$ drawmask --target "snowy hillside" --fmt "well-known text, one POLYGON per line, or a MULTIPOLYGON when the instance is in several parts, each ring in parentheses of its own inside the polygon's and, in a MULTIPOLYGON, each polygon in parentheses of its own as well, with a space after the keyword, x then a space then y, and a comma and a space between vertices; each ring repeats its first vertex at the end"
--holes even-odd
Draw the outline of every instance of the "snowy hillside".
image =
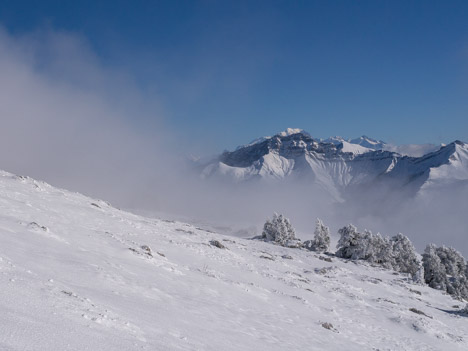
MULTIPOLYGON (((117 209, 104 202, 56 188, 41 182, 0 171, 0 350, 390 350, 468 350, 467 328, 468 316, 459 312, 463 304, 436 290, 410 284, 406 276, 368 265, 252 240, 226 237, 188 224, 141 217, 117 209)), ((459 167, 462 161, 454 159, 450 166, 459 167)))
POLYGON ((300 129, 289 129, 272 137, 262 138, 252 143, 239 148, 232 152, 225 152, 216 159, 202 166, 202 177, 227 179, 237 183, 254 180, 278 181, 290 177, 318 185, 339 201, 347 190, 368 190, 383 186, 394 189, 404 189, 406 193, 417 193, 423 186, 426 190, 436 179, 439 184, 442 179, 445 184, 457 181, 468 181, 468 145, 457 141, 441 147, 436 151, 417 157, 404 156, 395 152, 385 151, 385 143, 364 136, 350 141, 336 136, 326 140, 316 139, 300 129))

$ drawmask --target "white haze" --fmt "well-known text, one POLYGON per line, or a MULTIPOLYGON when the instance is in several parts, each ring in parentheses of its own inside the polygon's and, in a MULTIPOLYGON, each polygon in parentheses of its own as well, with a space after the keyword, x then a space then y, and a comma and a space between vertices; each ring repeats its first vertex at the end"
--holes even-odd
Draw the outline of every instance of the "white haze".
POLYGON ((136 88, 129 76, 117 70, 105 68, 81 38, 70 34, 47 30, 14 37, 0 30, 0 113, 2 124, 0 139, 0 165, 3 169, 45 180, 56 185, 108 198, 112 200, 131 199, 141 190, 135 184, 147 184, 155 178, 164 179, 164 169, 159 168, 162 163, 169 163, 170 158, 160 152, 165 141, 161 127, 163 120, 159 116, 159 106, 145 98, 144 94, 136 88), (147 128, 135 129, 132 119, 148 120, 156 115, 156 125, 148 123, 147 128))
POLYGON ((200 144, 206 136, 194 135, 192 140, 185 140, 170 130, 164 116, 164 109, 156 98, 139 89, 129 73, 122 69, 105 67, 83 39, 73 34, 48 30, 15 37, 3 30, 0 34, 0 116, 2 123, 0 138, 0 168, 7 171, 31 176, 59 186, 108 200, 119 206, 151 213, 161 212, 187 216, 197 221, 234 227, 231 231, 248 227, 241 235, 257 235, 265 219, 275 211, 282 212, 290 218, 304 240, 312 235, 315 218, 321 217, 334 231, 349 222, 389 235, 402 232, 410 237, 421 251, 427 242, 454 246, 468 256, 467 225, 467 187, 461 192, 456 188, 428 198, 390 201, 390 205, 377 204, 363 196, 356 202, 351 201, 337 206, 326 192, 311 185, 293 182, 272 185, 256 183, 240 185, 204 181, 181 160, 183 155, 189 155, 194 144, 200 144))

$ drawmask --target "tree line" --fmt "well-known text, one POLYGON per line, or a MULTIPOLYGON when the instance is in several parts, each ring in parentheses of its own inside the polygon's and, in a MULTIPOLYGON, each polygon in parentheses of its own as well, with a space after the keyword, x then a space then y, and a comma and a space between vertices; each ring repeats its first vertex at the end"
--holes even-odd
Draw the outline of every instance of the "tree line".
POLYGON ((336 257, 353 260, 363 260, 402 273, 408 273, 416 284, 426 284, 432 288, 444 291, 458 299, 468 299, 468 266, 463 256, 454 248, 442 246, 438 247, 433 244, 427 245, 421 259, 409 238, 400 233, 392 237, 383 236, 379 233, 375 234, 367 230, 360 232, 354 225, 350 224, 338 230, 340 236, 335 253, 330 253, 330 230, 319 218, 316 221, 313 239, 302 242, 296 235, 295 231, 288 218, 280 214, 275 213, 272 218, 265 222, 261 238, 266 241, 275 243, 282 246, 294 248, 303 248, 314 252, 334 254, 336 257))

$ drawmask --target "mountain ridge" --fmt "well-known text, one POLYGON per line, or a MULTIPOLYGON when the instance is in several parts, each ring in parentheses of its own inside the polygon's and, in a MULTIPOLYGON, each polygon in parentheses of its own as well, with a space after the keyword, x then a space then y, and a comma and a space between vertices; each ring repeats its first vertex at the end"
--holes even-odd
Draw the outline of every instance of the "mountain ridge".
POLYGON ((385 143, 365 136, 350 140, 337 137, 322 140, 313 138, 310 134, 299 129, 288 129, 273 136, 260 139, 256 142, 238 148, 234 151, 225 151, 212 162, 202 166, 202 178, 214 177, 226 179, 238 183, 255 180, 273 180, 280 181, 295 175, 301 175, 302 180, 318 183, 328 189, 332 189, 330 193, 341 193, 349 186, 359 185, 364 186, 377 182, 381 184, 387 180, 402 186, 415 185, 417 193, 429 178, 433 181, 442 177, 447 181, 454 177, 458 180, 468 180, 468 145, 459 139, 436 150, 419 157, 402 155, 396 152, 383 149, 385 143), (447 168, 454 168, 453 175, 447 168), (362 145, 373 146, 371 148, 362 145))

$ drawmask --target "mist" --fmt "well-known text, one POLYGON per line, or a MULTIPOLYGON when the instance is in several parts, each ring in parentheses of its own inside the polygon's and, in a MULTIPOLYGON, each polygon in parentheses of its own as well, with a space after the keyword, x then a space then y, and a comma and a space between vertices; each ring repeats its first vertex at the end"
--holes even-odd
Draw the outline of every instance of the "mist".
POLYGON ((44 30, 20 36, 12 36, 4 30, 0 30, 0 112, 2 122, 0 145, 0 167, 7 171, 27 175, 59 186, 116 201, 122 205, 127 201, 133 201, 153 179, 162 181, 166 176, 162 163, 167 165, 175 158, 165 153, 163 145, 169 141, 163 128, 164 121, 157 102, 148 99, 143 91, 139 91, 129 75, 121 71, 103 66, 84 40, 78 36, 62 32, 44 30), (133 123, 138 119, 144 122, 133 123))
MULTIPOLYGON (((339 203, 323 189, 306 182, 287 182, 235 184, 211 179, 203 179, 187 158, 195 148, 209 153, 206 140, 209 136, 195 133, 189 138, 181 136, 170 124, 170 110, 156 95, 140 88, 130 72, 121 67, 105 67, 84 39, 74 34, 47 29, 24 35, 14 35, 0 29, 0 113, 2 124, 0 132, 0 169, 46 181, 53 185, 107 200, 116 206, 153 216, 157 215, 183 219, 208 225, 222 232, 242 236, 252 236, 260 234, 263 222, 275 212, 284 213, 292 222, 302 239, 310 239, 313 234, 315 218, 319 217, 331 228, 336 242, 336 230, 351 222, 361 229, 365 228, 390 236, 401 232, 409 237, 421 253, 428 242, 453 246, 468 256, 467 224, 468 202, 468 185, 459 184, 422 196, 399 196, 380 201, 383 197, 368 192, 339 203)), ((411 153, 419 153, 432 147, 411 148, 411 153)))

